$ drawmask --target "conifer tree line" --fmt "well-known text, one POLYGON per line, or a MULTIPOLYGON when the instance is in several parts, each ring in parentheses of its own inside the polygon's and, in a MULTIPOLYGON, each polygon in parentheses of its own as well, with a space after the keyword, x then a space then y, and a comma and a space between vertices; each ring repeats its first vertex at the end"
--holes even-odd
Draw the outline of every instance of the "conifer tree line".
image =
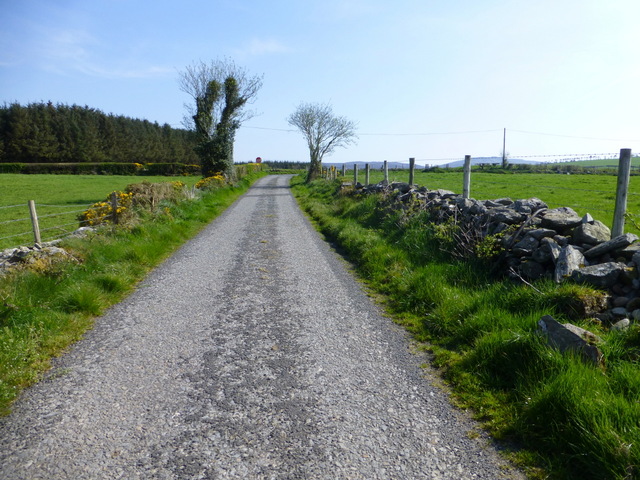
POLYGON ((194 132, 173 128, 169 125, 105 113, 87 106, 57 104, 40 102, 24 106, 17 103, 5 104, 0 107, 0 162, 39 163, 95 162, 166 163, 199 164, 199 159, 194 149, 196 142, 194 132))

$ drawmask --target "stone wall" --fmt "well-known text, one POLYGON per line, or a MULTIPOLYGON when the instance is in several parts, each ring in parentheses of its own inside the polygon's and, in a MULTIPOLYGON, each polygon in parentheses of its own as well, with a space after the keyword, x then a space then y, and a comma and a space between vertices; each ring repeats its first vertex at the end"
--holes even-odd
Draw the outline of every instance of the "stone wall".
POLYGON ((528 281, 546 277, 558 283, 570 281, 589 285, 608 292, 607 303, 593 316, 610 326, 628 324, 630 320, 640 320, 640 281, 637 276, 640 263, 640 243, 637 236, 629 233, 613 238, 608 227, 588 214, 581 217, 569 207, 550 208, 541 200, 537 198, 514 200, 507 198, 488 200, 465 199, 459 194, 445 190, 431 190, 425 187, 413 187, 406 183, 394 183, 388 184, 382 183, 366 186, 357 183, 354 190, 363 194, 369 193, 386 192, 396 201, 399 208, 403 206, 428 210, 435 222, 446 222, 453 218, 463 228, 471 229, 476 237, 484 238, 491 235, 500 240, 503 251, 496 261, 506 274, 528 281))

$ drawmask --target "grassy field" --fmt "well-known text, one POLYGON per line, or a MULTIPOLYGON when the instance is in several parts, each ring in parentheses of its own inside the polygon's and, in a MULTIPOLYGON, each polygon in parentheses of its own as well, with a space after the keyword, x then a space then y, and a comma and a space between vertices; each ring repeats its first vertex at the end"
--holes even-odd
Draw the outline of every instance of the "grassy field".
MULTIPOLYGON (((626 332, 613 331, 576 313, 575 306, 602 293, 583 286, 566 283, 558 285, 550 281, 535 281, 533 286, 489 275, 490 264, 478 258, 468 261, 456 261, 451 254, 451 240, 422 213, 413 214, 390 208, 382 196, 354 197, 338 194, 339 182, 317 181, 308 186, 297 178, 294 191, 301 205, 315 221, 319 229, 346 254, 370 289, 384 304, 392 316, 409 330, 433 355, 434 363, 453 390, 461 408, 470 408, 485 426, 506 448, 532 479, 607 479, 628 480, 640 477, 640 324, 635 324, 626 332), (536 330, 537 321, 547 313, 563 323, 569 321, 594 332, 605 341, 601 346, 606 361, 602 367, 586 364, 578 356, 564 355, 548 347, 536 330)), ((454 190, 455 177, 442 175, 419 180, 433 188, 442 187, 454 190)))
MULTIPOLYGON (((518 173, 511 174, 485 173, 478 171, 472 171, 470 197, 481 200, 508 197, 515 199, 537 197, 544 201, 552 208, 564 206, 571 207, 582 216, 587 213, 611 227, 615 202, 617 177, 612 175, 573 175, 518 173)), ((462 172, 452 172, 432 173, 416 172, 415 184, 433 189, 446 189, 458 193, 462 193, 463 176, 462 172)), ((632 220, 640 225, 640 176, 632 176, 630 180, 627 210, 632 220)), ((407 170, 389 172, 389 180, 407 182, 409 174, 407 170)), ((383 179, 383 173, 377 170, 371 172, 370 181, 375 184, 383 179)), ((626 231, 640 235, 640 230, 629 220, 626 231)), ((360 182, 364 183, 364 172, 360 171, 358 177, 360 182)), ((354 177, 351 172, 346 178, 350 180, 354 177)))
POLYGON ((0 249, 33 243, 32 226, 27 201, 35 200, 43 241, 58 237, 78 227, 77 215, 89 205, 105 199, 112 191, 125 189, 127 185, 144 181, 153 182, 181 181, 192 187, 201 177, 197 176, 168 177, 164 176, 152 177, 127 176, 79 175, 34 175, 0 174, 0 249))
MULTIPOLYGON (((548 166, 566 166, 571 165, 581 167, 581 166, 592 167, 596 166, 600 167, 611 166, 617 166, 619 161, 618 157, 614 159, 607 159, 587 160, 583 160, 572 162, 567 162, 549 163, 548 166)), ((631 160, 632 167, 640 167, 640 157, 633 157, 631 160)))

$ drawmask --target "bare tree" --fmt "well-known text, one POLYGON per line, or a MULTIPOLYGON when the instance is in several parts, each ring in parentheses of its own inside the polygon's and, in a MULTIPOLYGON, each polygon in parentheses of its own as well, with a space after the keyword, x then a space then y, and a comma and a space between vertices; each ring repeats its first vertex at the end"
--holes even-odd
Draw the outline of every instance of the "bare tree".
POLYGON ((196 150, 201 159, 202 171, 205 177, 218 173, 231 174, 233 163, 233 145, 236 131, 243 122, 253 117, 256 113, 244 107, 254 101, 262 84, 263 76, 251 75, 243 68, 239 67, 230 59, 218 60, 207 63, 200 61, 186 67, 184 71, 179 73, 179 89, 193 98, 193 103, 184 104, 188 113, 183 121, 184 126, 195 131, 197 136, 197 145, 196 150))
POLYGON ((314 180, 321 172, 321 166, 324 155, 332 153, 335 148, 344 147, 355 142, 357 136, 355 132, 356 124, 344 117, 334 116, 331 105, 325 104, 302 103, 288 118, 288 123, 301 131, 308 145, 310 156, 310 165, 307 177, 307 182, 314 180))

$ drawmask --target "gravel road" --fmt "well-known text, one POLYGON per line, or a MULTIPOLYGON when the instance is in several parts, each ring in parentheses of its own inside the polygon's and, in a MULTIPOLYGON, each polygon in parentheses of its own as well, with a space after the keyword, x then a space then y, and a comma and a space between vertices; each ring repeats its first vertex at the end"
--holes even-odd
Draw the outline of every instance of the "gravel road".
POLYGON ((288 188, 289 175, 264 177, 220 217, 151 274, 130 297, 97 320, 95 328, 56 362, 46 379, 24 393, 10 416, 0 419, 0 479, 472 479, 525 478, 500 460, 494 448, 484 440, 470 438, 474 423, 450 406, 445 394, 431 384, 430 373, 419 367, 425 359, 411 352, 409 337, 372 303, 335 253, 325 244, 299 210, 288 188))

